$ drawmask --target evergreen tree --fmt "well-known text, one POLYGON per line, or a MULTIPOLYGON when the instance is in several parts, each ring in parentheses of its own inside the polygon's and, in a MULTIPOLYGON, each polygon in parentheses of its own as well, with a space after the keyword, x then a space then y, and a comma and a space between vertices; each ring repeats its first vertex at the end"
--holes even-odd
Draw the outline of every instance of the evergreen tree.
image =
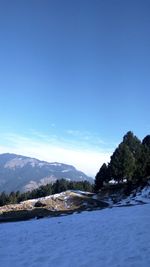
POLYGON ((150 135, 148 135, 143 139, 142 143, 143 145, 148 147, 150 150, 150 135))
POLYGON ((128 146, 128 147, 135 158, 138 158, 139 155, 141 150, 141 141, 132 133, 134 132, 129 131, 123 138, 123 143, 128 146))
POLYGON ((2 192, 0 196, 0 206, 1 206, 5 205, 9 203, 9 199, 8 195, 4 192, 2 192))
POLYGON ((123 179, 131 180, 132 177, 135 170, 135 159, 128 145, 123 142, 118 147, 114 152, 111 158, 110 165, 109 163, 110 169, 111 177, 118 181, 118 182, 123 181, 123 179))
POLYGON ((141 141, 130 131, 123 137, 123 141, 122 142, 115 151, 111 158, 110 165, 111 173, 112 177, 118 181, 123 180, 125 177, 128 181, 132 181, 136 178, 138 165, 139 164, 139 160, 141 156, 141 152, 142 148, 141 141))
POLYGON ((147 135, 143 140, 141 144, 141 142, 130 130, 123 138, 123 140, 116 149, 111 157, 110 163, 107 165, 109 166, 103 165, 102 171, 100 168, 100 170, 97 174, 95 180, 95 189, 97 190, 102 187, 105 180, 105 173, 107 173, 107 177, 110 179, 114 178, 114 179, 119 182, 124 180, 122 179, 125 179, 132 184, 139 184, 144 180, 150 178, 150 135, 147 135))
POLYGON ((109 171, 108 166, 104 163, 101 167, 95 178, 95 183, 94 190, 97 191, 103 187, 104 182, 108 182, 109 178, 109 171))
POLYGON ((11 192, 8 197, 9 199, 9 203, 14 204, 18 203, 17 202, 17 196, 15 192, 11 192))
POLYGON ((150 177, 150 135, 148 135, 143 139, 142 143, 143 147, 144 160, 143 165, 144 163, 144 177, 150 177))
POLYGON ((134 176, 134 180, 139 183, 143 181, 146 178, 150 177, 150 135, 148 135, 143 139, 142 144, 140 156, 137 163, 137 168, 134 176))

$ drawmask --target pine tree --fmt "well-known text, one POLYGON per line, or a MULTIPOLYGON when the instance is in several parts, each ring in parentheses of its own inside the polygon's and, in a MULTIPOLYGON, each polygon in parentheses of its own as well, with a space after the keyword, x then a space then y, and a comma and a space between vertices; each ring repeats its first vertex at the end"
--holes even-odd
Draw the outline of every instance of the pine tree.
POLYGON ((109 179, 115 178, 114 179, 119 182, 124 180, 122 179, 125 179, 132 184, 139 184, 144 180, 150 178, 150 135, 147 135, 143 140, 141 144, 141 142, 130 130, 125 136, 124 134, 123 140, 116 149, 111 157, 110 164, 109 162, 108 166, 104 165, 102 169, 97 174, 95 178, 95 189, 98 189, 102 187, 105 179, 105 174, 106 172, 109 179), (109 176, 108 174, 109 171, 109 176))
POLYGON ((143 145, 148 147, 150 150, 150 135, 148 135, 143 139, 142 143, 143 145))
POLYGON ((143 148, 144 159, 145 159, 143 163, 144 163, 144 177, 150 177, 150 135, 147 135, 143 140, 142 142, 143 148))
POLYGON ((0 196, 0 206, 1 206, 5 205, 9 203, 9 199, 8 195, 4 192, 2 192, 0 196))
POLYGON ((143 139, 141 147, 141 152, 137 162, 137 167, 134 176, 134 181, 140 183, 146 178, 150 177, 150 135, 148 135, 143 139))
POLYGON ((18 203, 17 202, 17 197, 15 192, 11 192, 9 195, 9 203, 14 204, 18 203))
POLYGON ((129 148, 129 146, 124 143, 121 143, 115 151, 111 157, 110 165, 110 170, 112 178, 119 182, 125 180, 123 179, 131 180, 134 172, 135 170, 135 159, 132 153, 129 148))
POLYGON ((134 132, 129 131, 123 138, 123 143, 127 145, 130 151, 134 157, 135 159, 135 163, 137 166, 138 162, 139 158, 140 158, 142 146, 141 141, 132 133, 134 132))
POLYGON ((95 178, 95 183, 94 190, 97 191, 103 187, 104 182, 108 182, 109 178, 109 173, 108 166, 104 163, 101 167, 95 178))

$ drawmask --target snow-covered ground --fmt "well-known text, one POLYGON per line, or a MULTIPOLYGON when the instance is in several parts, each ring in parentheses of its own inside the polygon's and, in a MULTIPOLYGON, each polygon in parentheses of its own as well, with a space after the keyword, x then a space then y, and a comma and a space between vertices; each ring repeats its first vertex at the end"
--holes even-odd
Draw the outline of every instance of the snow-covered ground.
POLYGON ((0 224, 0 267, 9 267, 11 266, 20 267, 26 266, 33 267, 88 267, 92 266, 97 267, 150 267, 150 204, 128 207, 116 207, 97 211, 85 212, 62 217, 48 218, 23 222, 11 223, 6 223, 0 224))
POLYGON ((130 205, 147 204, 149 203, 150 205, 150 184, 149 184, 142 189, 139 189, 141 188, 135 190, 131 195, 123 199, 119 202, 114 205, 114 204, 111 205, 115 206, 119 206, 130 205))

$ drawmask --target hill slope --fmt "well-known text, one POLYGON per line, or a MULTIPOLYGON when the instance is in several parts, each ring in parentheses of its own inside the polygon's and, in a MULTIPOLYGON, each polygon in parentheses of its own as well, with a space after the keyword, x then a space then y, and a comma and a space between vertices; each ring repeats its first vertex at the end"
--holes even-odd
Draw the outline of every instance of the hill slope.
POLYGON ((44 185, 55 181, 62 178, 75 181, 81 181, 86 180, 93 183, 93 179, 84 174, 83 172, 79 171, 74 167, 70 165, 54 162, 50 163, 32 158, 19 155, 11 154, 8 153, 0 155, 0 192, 4 191, 8 192, 20 190, 18 191, 26 191, 34 189, 40 186, 40 185, 44 185))
POLYGON ((21 202, 17 204, 11 204, 5 205, 0 207, 0 222, 8 222, 13 221, 26 220, 34 218, 41 218, 49 216, 58 216, 64 214, 69 214, 75 212, 79 212, 87 210, 101 209, 109 207, 125 207, 137 205, 150 204, 150 185, 149 183, 144 187, 139 187, 135 190, 133 190, 129 196, 125 196, 120 190, 110 194, 110 191, 101 192, 97 194, 76 190, 70 190, 55 194, 33 199, 29 199, 21 202))
POLYGON ((10 223, 5 223, 0 225, 0 255, 1 267, 9 267, 13 266, 18 267, 28 266, 32 267, 51 266, 55 267, 59 266, 64 267, 89 266, 122 267, 142 267, 150 267, 150 229, 149 225, 150 219, 150 204, 137 206, 113 208, 111 209, 107 208, 100 211, 84 212, 80 214, 75 214, 68 216, 49 218, 24 222, 10 223))

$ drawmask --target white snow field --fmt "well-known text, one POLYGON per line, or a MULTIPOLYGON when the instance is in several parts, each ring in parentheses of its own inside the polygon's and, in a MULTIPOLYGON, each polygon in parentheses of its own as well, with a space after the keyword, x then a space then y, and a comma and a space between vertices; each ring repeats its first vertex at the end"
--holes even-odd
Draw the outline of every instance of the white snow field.
POLYGON ((140 205, 128 207, 119 207, 109 208, 97 211, 86 212, 65 216, 41 219, 22 222, 0 224, 0 267, 7 267, 11 266, 18 267, 75 267, 134 267, 150 267, 150 203, 144 205, 140 205))

